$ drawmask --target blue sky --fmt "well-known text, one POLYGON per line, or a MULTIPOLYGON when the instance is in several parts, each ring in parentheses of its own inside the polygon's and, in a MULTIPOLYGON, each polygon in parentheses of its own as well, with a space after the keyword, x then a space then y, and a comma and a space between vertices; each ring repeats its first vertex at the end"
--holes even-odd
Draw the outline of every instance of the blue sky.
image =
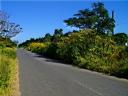
MULTIPOLYGON (((64 20, 73 16, 73 14, 77 13, 79 9, 91 8, 91 3, 95 1, 93 0, 88 1, 86 0, 48 0, 50 1, 42 0, 18 0, 4 0, 2 1, 1 2, 1 9, 7 12, 10 16, 9 20, 18 24, 20 24, 23 29, 23 32, 19 34, 15 37, 12 39, 17 40, 20 42, 22 42, 28 39, 32 38, 43 37, 46 33, 50 33, 53 34, 55 28, 61 28, 66 32, 72 29, 66 26, 63 21, 64 20)), ((116 25, 115 32, 123 32, 128 33, 128 11, 127 13, 128 7, 128 0, 102 0, 103 3, 104 1, 105 6, 109 11, 110 13, 113 9, 115 11, 115 15, 116 25)))

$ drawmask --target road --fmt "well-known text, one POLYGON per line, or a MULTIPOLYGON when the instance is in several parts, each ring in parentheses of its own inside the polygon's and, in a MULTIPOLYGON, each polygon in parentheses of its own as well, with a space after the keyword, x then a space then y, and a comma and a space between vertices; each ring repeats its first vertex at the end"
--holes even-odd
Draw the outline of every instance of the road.
POLYGON ((17 54, 19 61, 20 80, 20 84, 21 96, 128 96, 128 81, 123 79, 119 79, 114 77, 104 75, 100 73, 89 71, 84 69, 80 69, 76 67, 70 66, 72 65, 68 65, 61 63, 59 63, 53 60, 45 58, 30 52, 22 50, 23 49, 19 49, 17 50, 17 54))

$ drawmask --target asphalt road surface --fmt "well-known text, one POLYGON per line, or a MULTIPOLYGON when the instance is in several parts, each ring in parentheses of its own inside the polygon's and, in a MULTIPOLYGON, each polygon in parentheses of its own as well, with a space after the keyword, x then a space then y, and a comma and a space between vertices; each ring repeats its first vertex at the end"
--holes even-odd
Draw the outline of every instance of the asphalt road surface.
POLYGON ((20 84, 21 96, 128 96, 128 81, 124 79, 120 79, 113 77, 104 75, 100 73, 88 71, 89 70, 82 69, 61 63, 59 63, 53 60, 41 57, 33 53, 27 51, 21 50, 23 49, 19 49, 17 50, 17 54, 19 61, 20 80, 20 84))

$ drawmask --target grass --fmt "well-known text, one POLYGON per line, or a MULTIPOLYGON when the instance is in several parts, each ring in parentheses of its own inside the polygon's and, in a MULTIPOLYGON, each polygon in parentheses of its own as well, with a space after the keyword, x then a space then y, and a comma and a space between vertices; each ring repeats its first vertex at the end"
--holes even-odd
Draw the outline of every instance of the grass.
POLYGON ((16 79, 17 77, 16 78, 17 70, 17 64, 16 53, 15 49, 16 50, 15 48, 0 48, 0 96, 14 96, 15 90, 15 85, 16 79))

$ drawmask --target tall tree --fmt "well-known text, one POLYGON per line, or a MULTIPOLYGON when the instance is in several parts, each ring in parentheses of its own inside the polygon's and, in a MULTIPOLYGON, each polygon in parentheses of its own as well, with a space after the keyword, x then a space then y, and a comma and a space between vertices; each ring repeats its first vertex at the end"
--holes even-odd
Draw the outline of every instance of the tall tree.
POLYGON ((15 36, 19 33, 22 32, 22 29, 19 24, 16 24, 8 21, 9 17, 7 13, 6 13, 1 10, 0 11, 0 36, 3 37, 10 38, 15 36))
POLYGON ((108 11, 104 6, 104 4, 100 2, 96 3, 93 3, 92 8, 93 6, 93 10, 92 10, 95 14, 97 16, 96 25, 95 23, 95 28, 98 32, 103 33, 112 34, 113 28, 115 27, 115 23, 114 18, 109 16, 108 11))
POLYGON ((102 34, 107 33, 113 32, 112 31, 115 26, 115 22, 113 18, 109 16, 107 9, 105 8, 103 3, 99 2, 98 3, 94 3, 92 4, 92 8, 90 11, 89 9, 79 10, 80 11, 76 14, 73 15, 75 16, 66 20, 63 21, 68 25, 72 27, 76 27, 80 29, 95 29, 98 33, 102 34))

